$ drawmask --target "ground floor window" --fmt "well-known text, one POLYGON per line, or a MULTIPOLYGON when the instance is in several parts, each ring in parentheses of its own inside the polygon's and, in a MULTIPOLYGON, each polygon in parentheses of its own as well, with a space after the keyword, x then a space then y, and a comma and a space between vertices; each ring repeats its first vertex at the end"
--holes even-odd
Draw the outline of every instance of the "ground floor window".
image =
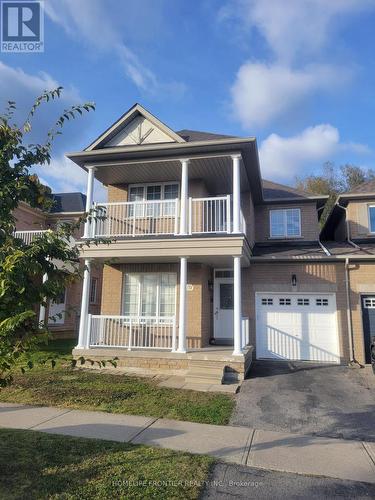
POLYGON ((176 281, 177 283, 176 273, 126 273, 124 276, 123 299, 123 313, 126 317, 128 315, 135 316, 174 316, 176 305, 176 281))

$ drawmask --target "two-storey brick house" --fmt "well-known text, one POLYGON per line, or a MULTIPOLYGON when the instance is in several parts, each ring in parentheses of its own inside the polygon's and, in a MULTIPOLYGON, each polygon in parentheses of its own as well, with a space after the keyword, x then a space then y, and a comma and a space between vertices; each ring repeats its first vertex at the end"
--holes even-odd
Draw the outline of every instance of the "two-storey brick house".
POLYGON ((310 195, 285 186, 261 179, 256 140, 187 130, 173 131, 137 103, 83 151, 69 154, 69 158, 88 172, 87 210, 93 206, 92 192, 94 177, 108 186, 108 202, 95 205, 101 220, 86 224, 84 238, 108 237, 110 242, 93 245, 81 252, 86 264, 79 338, 74 355, 89 354, 91 358, 116 355, 123 366, 164 371, 178 371, 193 379, 196 374, 222 378, 223 369, 235 372, 241 379, 253 356, 262 359, 298 359, 338 363, 350 360, 344 256, 333 256, 319 241, 319 217, 327 197, 310 195), (104 263, 101 314, 88 315, 88 304, 90 270, 94 262, 104 263))
MULTIPOLYGON (((16 236, 28 243, 46 231, 52 230, 60 223, 72 222, 76 223, 85 211, 86 195, 76 192, 74 193, 55 193, 51 194, 53 205, 50 211, 46 212, 22 202, 13 212, 16 219, 16 236)), ((40 306, 38 312, 39 322, 45 322, 55 337, 78 337, 78 332, 82 286, 82 280, 79 279, 67 286, 60 299, 49 303, 46 307, 40 306)), ((93 266, 90 287, 89 307, 91 313, 98 313, 100 309, 102 270, 101 266, 93 266)), ((83 227, 73 236, 78 239, 83 235, 83 227)), ((42 279, 48 279, 47 275, 42 279)), ((62 263, 56 262, 57 266, 62 263)), ((77 271, 73 268, 72 273, 77 271)))
POLYGON ((375 335, 375 267, 374 263, 375 257, 375 181, 370 181, 360 185, 351 191, 340 195, 328 218, 322 233, 322 238, 329 241, 324 243, 332 255, 345 257, 346 278, 348 282, 349 295, 348 299, 349 305, 347 310, 352 356, 361 363, 370 363, 371 354, 370 349, 371 338, 375 335))

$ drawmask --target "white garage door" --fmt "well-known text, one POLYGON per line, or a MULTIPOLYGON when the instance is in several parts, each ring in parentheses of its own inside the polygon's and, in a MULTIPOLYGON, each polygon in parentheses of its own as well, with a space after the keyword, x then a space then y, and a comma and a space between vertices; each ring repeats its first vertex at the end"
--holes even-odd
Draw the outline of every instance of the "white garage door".
POLYGON ((256 346, 257 358, 287 359, 294 360, 307 360, 323 362, 339 362, 340 358, 336 314, 336 305, 335 294, 276 294, 256 293, 256 346))

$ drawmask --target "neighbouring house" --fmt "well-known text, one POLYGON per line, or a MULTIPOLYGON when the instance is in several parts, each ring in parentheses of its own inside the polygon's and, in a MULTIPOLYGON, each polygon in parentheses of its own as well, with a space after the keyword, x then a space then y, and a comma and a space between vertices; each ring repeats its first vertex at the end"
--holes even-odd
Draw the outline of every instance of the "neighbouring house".
POLYGON ((348 282, 349 295, 348 300, 349 328, 352 356, 361 363, 370 363, 371 359, 370 345, 371 339, 375 334, 375 268, 374 264, 375 254, 375 180, 361 184, 351 191, 340 195, 327 220, 322 232, 322 239, 327 240, 324 244, 332 255, 345 258, 346 278, 348 282))
MULTIPOLYGON (((51 194, 54 203, 50 211, 46 212, 21 202, 14 212, 16 220, 16 236, 28 243, 46 231, 52 230, 60 223, 77 222, 85 211, 86 195, 78 193, 55 193, 51 194)), ((62 294, 60 299, 49 303, 47 307, 39 306, 39 321, 47 322, 49 328, 55 337, 65 338, 78 336, 78 332, 82 291, 82 280, 80 279, 66 287, 65 293, 62 294)), ((99 313, 100 309, 102 266, 93 266, 90 286, 89 311, 94 314, 99 313)), ((82 238, 83 228, 74 235, 76 239, 82 238)), ((44 279, 49 278, 45 275, 44 279)))
MULTIPOLYGON (((334 256, 321 244, 319 218, 328 197, 315 196, 261 178, 256 140, 188 130, 174 131, 137 103, 83 151, 67 154, 68 158, 88 172, 87 209, 94 206, 101 218, 85 225, 84 238, 109 238, 108 242, 99 242, 81 252, 86 265, 84 281, 78 344, 73 355, 89 355, 91 359, 118 356, 120 367, 183 374, 188 381, 221 381, 225 378, 242 379, 253 358, 305 360, 332 363, 348 362, 352 358, 346 287, 345 253, 334 256), (99 263, 104 265, 100 313, 89 314, 89 285, 92 266, 99 263), (94 177, 108 187, 108 203, 95 203, 92 197, 94 177)), ((363 361, 363 339, 356 343, 357 358, 363 361)))

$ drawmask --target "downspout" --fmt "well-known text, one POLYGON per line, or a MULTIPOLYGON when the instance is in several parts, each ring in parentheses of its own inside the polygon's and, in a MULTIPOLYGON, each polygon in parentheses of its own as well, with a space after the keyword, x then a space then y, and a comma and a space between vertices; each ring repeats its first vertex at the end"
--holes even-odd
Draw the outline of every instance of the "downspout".
POLYGON ((360 246, 353 242, 350 238, 350 227, 349 222, 347 218, 347 208, 341 205, 337 202, 337 206, 344 210, 345 212, 345 220, 347 239, 348 243, 354 247, 355 248, 360 249, 360 246))
POLYGON ((327 256, 331 256, 332 255, 328 249, 323 245, 320 239, 320 234, 318 237, 318 242, 320 246, 324 252, 327 256))
POLYGON ((349 259, 347 256, 345 259, 345 285, 346 289, 347 309, 347 323, 349 338, 349 343, 350 359, 349 364, 352 365, 357 364, 361 368, 365 367, 355 359, 354 344, 353 330, 352 317, 351 303, 350 292, 350 284, 349 263, 349 259))

